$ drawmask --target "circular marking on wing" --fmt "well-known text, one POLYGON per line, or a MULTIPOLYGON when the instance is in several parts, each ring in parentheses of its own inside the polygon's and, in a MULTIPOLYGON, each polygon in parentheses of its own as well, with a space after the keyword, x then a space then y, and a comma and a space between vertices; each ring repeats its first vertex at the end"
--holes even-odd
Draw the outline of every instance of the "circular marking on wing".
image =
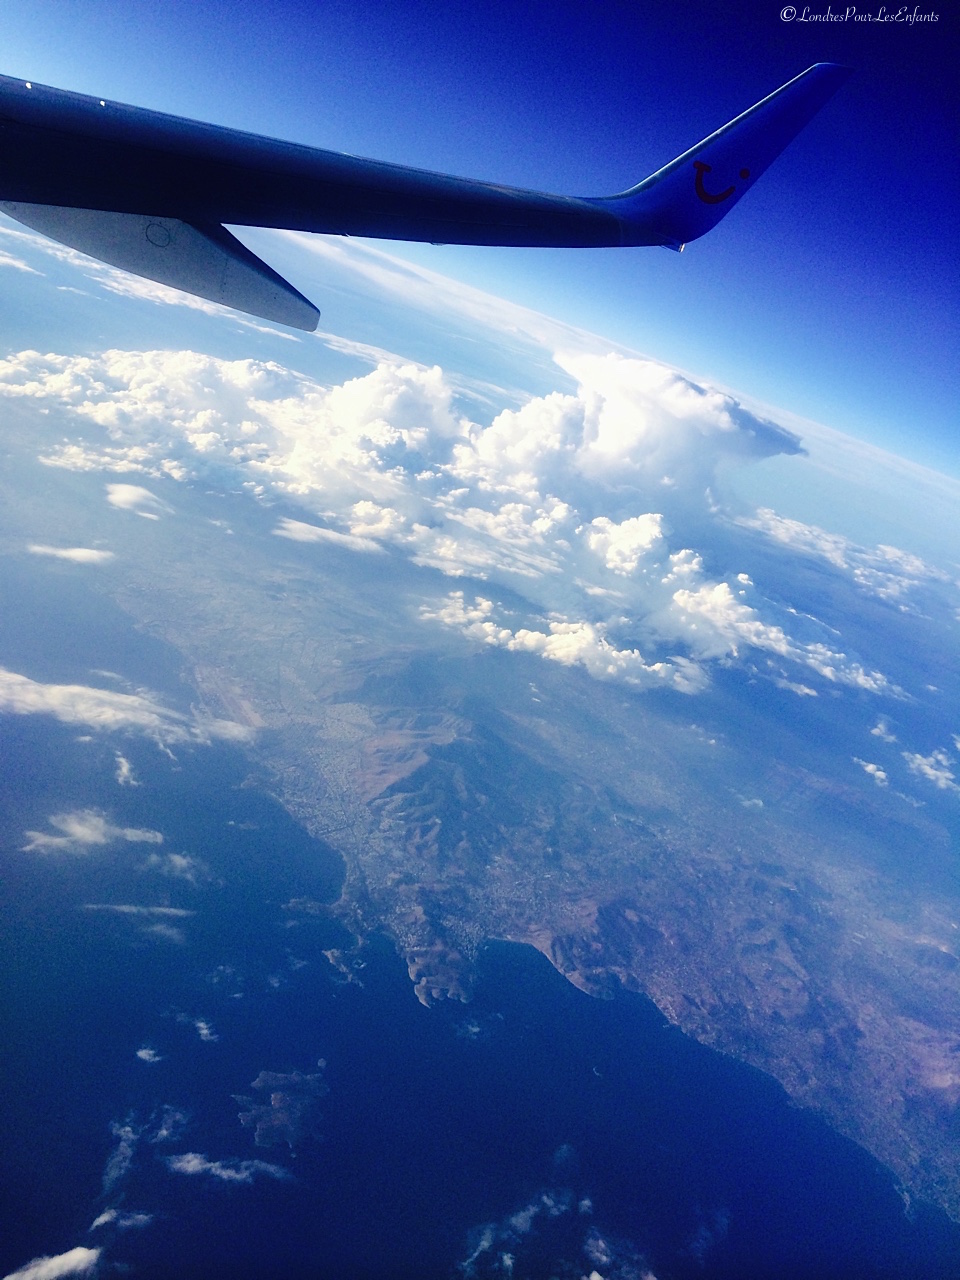
POLYGON ((171 232, 166 227, 159 223, 154 222, 147 225, 145 233, 149 242, 155 246, 163 248, 169 246, 172 240, 171 232))

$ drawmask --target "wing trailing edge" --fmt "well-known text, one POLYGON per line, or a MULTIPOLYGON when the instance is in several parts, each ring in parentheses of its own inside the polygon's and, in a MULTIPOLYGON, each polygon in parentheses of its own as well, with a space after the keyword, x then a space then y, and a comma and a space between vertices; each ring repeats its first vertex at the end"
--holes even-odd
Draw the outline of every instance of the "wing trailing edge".
POLYGON ((0 209, 10 217, 56 241, 120 269, 252 315, 306 331, 316 330, 320 311, 299 292, 220 225, 202 227, 171 218, 48 205, 0 202, 0 209))

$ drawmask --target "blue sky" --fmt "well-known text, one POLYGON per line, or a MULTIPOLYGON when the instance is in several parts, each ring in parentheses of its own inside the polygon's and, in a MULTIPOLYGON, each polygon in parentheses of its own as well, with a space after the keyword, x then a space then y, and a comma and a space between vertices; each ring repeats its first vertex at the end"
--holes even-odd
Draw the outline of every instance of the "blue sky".
MULTIPOLYGON (((815 60, 844 61, 858 72, 724 224, 681 256, 660 250, 543 251, 405 247, 400 251, 433 268, 616 339, 713 381, 875 442, 918 461, 960 475, 960 433, 956 429, 960 191, 956 138, 957 103, 949 60, 960 18, 945 6, 919 5, 918 14, 939 13, 938 22, 821 22, 782 19, 778 0, 760 4, 594 4, 300 3, 295 0, 224 3, 6 0, 1 72, 339 150, 553 191, 604 195, 632 184, 815 60)), ((817 0, 808 16, 828 13, 817 0)))

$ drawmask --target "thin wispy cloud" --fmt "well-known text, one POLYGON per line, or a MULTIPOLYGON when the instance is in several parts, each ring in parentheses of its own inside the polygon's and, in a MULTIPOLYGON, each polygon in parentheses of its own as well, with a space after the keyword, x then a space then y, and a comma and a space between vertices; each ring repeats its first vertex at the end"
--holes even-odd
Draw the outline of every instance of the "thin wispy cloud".
POLYGON ((155 1215, 144 1212, 123 1212, 113 1208, 106 1210, 96 1218, 89 1229, 91 1232, 103 1226, 111 1226, 121 1231, 146 1227, 152 1223, 155 1215))
POLYGON ((111 1123, 111 1132, 117 1140, 117 1144, 109 1156, 104 1169, 102 1180, 104 1195, 113 1191, 126 1176, 131 1166, 143 1129, 129 1121, 111 1123))
POLYGON ((27 549, 29 553, 36 555, 56 558, 75 563, 97 565, 107 563, 114 558, 114 552, 107 550, 103 550, 81 547, 56 547, 43 544, 30 544, 27 549))
POLYGON ((151 906, 135 904, 119 904, 89 903, 83 905, 83 910, 94 912, 101 912, 139 918, 185 919, 194 916, 195 912, 187 909, 164 906, 151 906))
POLYGON ((111 824, 102 812, 92 809, 86 809, 51 816, 48 820, 54 832, 26 831, 27 843, 21 847, 27 852, 56 853, 80 853, 119 842, 160 844, 164 841, 162 833, 149 829, 122 827, 111 824))
POLYGON ((190 855, 174 853, 160 854, 150 854, 143 865, 145 870, 154 871, 174 879, 180 879, 195 885, 199 880, 207 880, 211 877, 207 865, 201 860, 190 855))
POLYGON ((38 275, 42 274, 32 267, 22 259, 3 250, 0 250, 0 268, 9 268, 26 273, 38 275))
POLYGON ((173 509, 145 487, 124 483, 111 483, 106 486, 108 503, 121 510, 129 511, 151 520, 158 520, 164 514, 170 514, 173 509))
POLYGON ((162 1111, 161 1117, 154 1132, 148 1136, 148 1141, 154 1144, 169 1142, 178 1140, 189 1121, 188 1115, 178 1108, 166 1104, 162 1111))
POLYGON ((137 733, 165 746, 189 742, 206 744, 214 740, 245 741, 253 735, 250 729, 234 722, 180 713, 165 707, 156 695, 146 692, 130 694, 84 685, 45 684, 0 666, 0 712, 23 715, 49 715, 66 724, 81 726, 100 732, 137 733))
POLYGON ((277 536, 300 542, 323 542, 355 551, 379 553, 383 553, 383 547, 371 538, 344 533, 288 518, 282 518, 273 532, 277 536))
POLYGON ((230 1160, 212 1161, 196 1151, 167 1157, 167 1166, 174 1172, 191 1176, 207 1176, 226 1183, 250 1184, 262 1176, 278 1180, 286 1180, 291 1176, 287 1170, 280 1166, 259 1160, 230 1160))

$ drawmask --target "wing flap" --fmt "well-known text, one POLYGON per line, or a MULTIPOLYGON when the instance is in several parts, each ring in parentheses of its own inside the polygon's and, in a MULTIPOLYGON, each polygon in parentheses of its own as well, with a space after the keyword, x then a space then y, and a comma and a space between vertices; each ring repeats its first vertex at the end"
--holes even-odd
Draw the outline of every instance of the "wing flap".
POLYGON ((317 329, 319 310, 285 280, 219 224, 197 225, 172 218, 35 204, 0 202, 1 212, 48 237, 123 270, 258 317, 307 331, 317 329))

